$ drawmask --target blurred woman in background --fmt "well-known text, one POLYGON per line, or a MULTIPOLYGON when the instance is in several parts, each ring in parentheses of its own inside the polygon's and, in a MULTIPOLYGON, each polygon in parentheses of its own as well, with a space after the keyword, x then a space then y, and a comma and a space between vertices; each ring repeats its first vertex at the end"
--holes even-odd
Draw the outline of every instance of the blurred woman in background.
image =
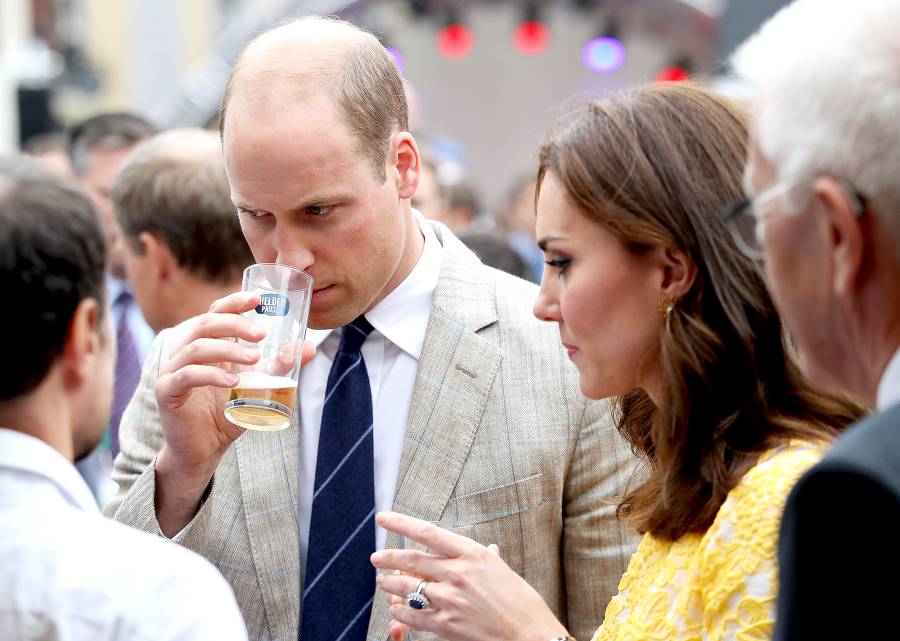
MULTIPOLYGON (((776 539, 784 501, 795 480, 822 455, 833 436, 863 413, 850 401, 814 390, 802 377, 785 342, 782 326, 757 265, 738 250, 720 216, 727 206, 740 200, 747 141, 746 116, 729 101, 690 84, 648 85, 587 104, 558 125, 541 145, 537 187, 537 235, 547 263, 535 312, 539 318, 559 324, 561 338, 579 372, 581 390, 591 399, 617 395, 621 411, 618 428, 647 463, 647 475, 623 496, 618 513, 645 535, 595 636, 595 641, 763 639, 771 636, 777 587, 776 539)), ((379 525, 425 544, 440 557, 407 550, 383 550, 372 557, 376 567, 403 573, 378 575, 383 590, 402 599, 391 607, 395 639, 409 627, 430 630, 452 641, 568 639, 568 633, 540 597, 489 548, 408 517, 387 512, 378 516, 379 525)))

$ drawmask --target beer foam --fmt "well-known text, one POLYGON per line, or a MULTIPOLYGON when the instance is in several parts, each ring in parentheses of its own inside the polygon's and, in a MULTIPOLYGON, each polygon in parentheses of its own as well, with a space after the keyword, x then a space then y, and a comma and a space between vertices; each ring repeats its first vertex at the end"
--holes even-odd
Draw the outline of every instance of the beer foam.
POLYGON ((239 383, 234 387, 242 389, 276 389, 293 388, 298 385, 291 377, 283 376, 276 376, 257 371, 250 370, 239 373, 239 383))

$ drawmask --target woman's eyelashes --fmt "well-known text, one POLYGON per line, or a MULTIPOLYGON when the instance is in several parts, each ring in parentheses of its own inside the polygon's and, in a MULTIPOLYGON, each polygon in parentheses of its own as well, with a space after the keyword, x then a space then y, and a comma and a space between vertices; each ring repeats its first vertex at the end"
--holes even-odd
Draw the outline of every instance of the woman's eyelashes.
POLYGON ((564 274, 571 262, 571 258, 557 257, 552 257, 544 262, 553 269, 560 275, 564 274))

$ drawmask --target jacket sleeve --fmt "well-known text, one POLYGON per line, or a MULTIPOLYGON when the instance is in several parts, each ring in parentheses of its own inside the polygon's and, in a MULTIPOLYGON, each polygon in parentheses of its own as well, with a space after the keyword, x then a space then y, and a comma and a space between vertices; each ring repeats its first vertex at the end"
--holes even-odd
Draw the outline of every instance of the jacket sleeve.
POLYGON ((578 436, 567 476, 563 500, 564 522, 562 552, 565 577, 568 629, 575 638, 581 640, 590 639, 602 621, 608 603, 616 593, 620 579, 639 540, 637 533, 616 518, 616 508, 629 483, 637 482, 637 462, 629 447, 616 429, 614 412, 610 401, 585 402, 578 436))
MULTIPOLYGON (((140 382, 123 416, 120 426, 120 452, 115 461, 112 477, 118 486, 117 492, 103 509, 106 516, 130 526, 163 537, 155 512, 155 461, 165 442, 155 395, 155 386, 166 350, 166 342, 172 330, 164 330, 156 338, 144 364, 140 382)), ((197 515, 173 540, 180 542, 204 513, 202 506, 197 515)))

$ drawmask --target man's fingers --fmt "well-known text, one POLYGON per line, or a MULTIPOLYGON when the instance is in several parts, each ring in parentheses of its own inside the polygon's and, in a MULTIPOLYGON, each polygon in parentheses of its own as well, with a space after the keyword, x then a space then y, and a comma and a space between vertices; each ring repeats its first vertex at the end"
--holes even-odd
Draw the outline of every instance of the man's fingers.
POLYGON ((233 341, 225 339, 203 338, 194 341, 183 348, 164 365, 161 371, 167 373, 174 373, 189 365, 206 365, 222 363, 234 363, 240 365, 252 365, 259 360, 260 354, 258 349, 239 344, 233 341))
POLYGON ((250 310, 259 305, 259 293, 240 291, 228 295, 213 302, 210 306, 209 311, 213 313, 240 314, 250 310))
POLYGON ((222 314, 208 313, 191 319, 178 327, 175 339, 168 350, 170 354, 175 355, 196 340, 203 338, 239 338, 252 343, 260 341, 266 334, 265 328, 251 320, 234 314, 222 314))
POLYGON ((183 396, 195 388, 209 386, 223 388, 232 388, 237 384, 239 379, 237 375, 226 371, 218 367, 206 365, 188 365, 175 372, 160 377, 157 381, 156 386, 157 398, 164 399, 175 399, 183 396))
POLYGON ((284 345, 279 351, 277 355, 273 361, 265 363, 265 370, 275 375, 283 375, 289 373, 294 367, 298 358, 302 359, 300 364, 305 364, 315 356, 316 348, 310 343, 303 341, 294 341, 284 345))
POLYGON ((317 350, 315 346, 311 342, 304 341, 303 345, 303 349, 301 359, 301 364, 304 365, 314 358, 317 350))

